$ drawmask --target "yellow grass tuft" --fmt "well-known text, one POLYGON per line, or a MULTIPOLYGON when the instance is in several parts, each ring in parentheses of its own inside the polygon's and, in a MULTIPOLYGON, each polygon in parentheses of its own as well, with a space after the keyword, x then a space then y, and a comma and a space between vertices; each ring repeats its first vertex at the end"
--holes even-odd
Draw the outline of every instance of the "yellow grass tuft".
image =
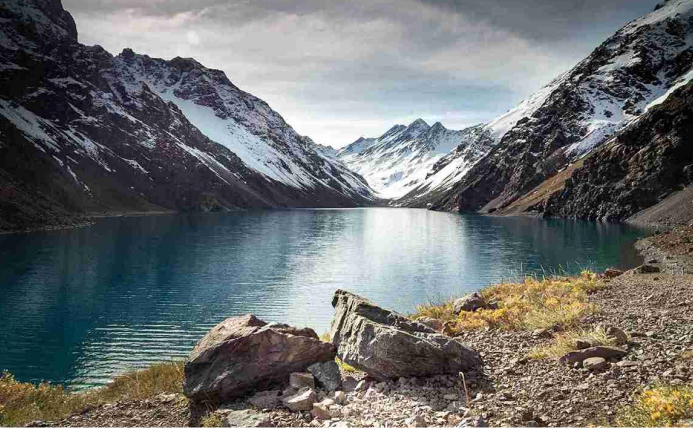
POLYGON ((200 426, 208 428, 215 427, 224 427, 224 422, 222 418, 219 414, 215 413, 209 413, 200 420, 200 426))
POLYGON ((564 277, 560 276, 541 279, 527 277, 522 283, 504 283, 490 286, 480 291, 487 302, 496 302, 498 309, 482 309, 475 312, 463 312, 458 316, 454 316, 451 301, 438 305, 420 305, 412 318, 416 319, 425 316, 436 318, 444 322, 452 321, 452 332, 488 328, 495 328, 507 330, 527 330, 559 328, 564 329, 575 327, 584 316, 597 312, 598 308, 594 305, 587 302, 587 295, 595 291, 606 287, 596 274, 585 270, 578 277, 564 277))
POLYGON ((587 330, 569 331, 556 335, 549 345, 535 348, 530 352, 529 357, 535 359, 553 358, 557 359, 569 352, 577 350, 576 341, 583 340, 593 343, 595 345, 603 345, 610 346, 615 345, 615 339, 607 336, 606 332, 602 327, 598 327, 592 330, 587 330))
POLYGON ((48 383, 35 384, 19 382, 8 372, 3 372, 0 378, 0 426, 21 426, 33 420, 57 421, 77 412, 82 411, 90 407, 120 400, 143 400, 164 393, 182 393, 183 369, 183 362, 169 362, 155 364, 145 370, 129 372, 115 378, 112 383, 104 387, 77 393, 64 389, 62 385, 55 385, 48 383))
POLYGON ((635 398, 634 405, 623 408, 619 411, 616 418, 616 426, 639 427, 657 427, 690 426, 690 421, 693 417, 693 386, 675 386, 660 385, 640 392, 635 398))

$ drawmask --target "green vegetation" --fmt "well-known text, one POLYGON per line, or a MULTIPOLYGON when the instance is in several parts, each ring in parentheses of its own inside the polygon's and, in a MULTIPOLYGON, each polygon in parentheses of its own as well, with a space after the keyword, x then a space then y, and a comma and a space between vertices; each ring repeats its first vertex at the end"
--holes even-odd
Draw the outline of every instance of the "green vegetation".
POLYGON ((4 372, 0 378, 0 426, 21 426, 33 420, 57 421, 77 412, 82 411, 90 407, 122 400, 142 400, 151 398, 163 393, 182 393, 183 362, 168 362, 155 364, 144 370, 128 372, 115 378, 112 383, 102 388, 76 393, 65 389, 60 385, 54 385, 47 383, 36 384, 19 382, 8 372, 4 372))

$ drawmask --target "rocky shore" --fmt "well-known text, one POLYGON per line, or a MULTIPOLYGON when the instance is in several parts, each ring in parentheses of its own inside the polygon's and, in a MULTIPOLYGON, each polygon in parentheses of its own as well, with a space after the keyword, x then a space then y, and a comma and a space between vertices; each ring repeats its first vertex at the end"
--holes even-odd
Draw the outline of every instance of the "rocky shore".
MULTIPOLYGON (((407 317, 380 307, 359 296, 339 290, 333 300, 335 310, 329 343, 321 339, 311 330, 264 322, 250 315, 226 320, 199 342, 186 365, 183 393, 158 395, 149 400, 123 401, 89 408, 54 424, 65 426, 299 426, 330 427, 353 426, 385 427, 396 426, 609 426, 623 424, 618 416, 635 401, 644 387, 655 385, 689 385, 693 379, 693 277, 690 273, 693 257, 688 240, 693 230, 691 226, 674 227, 637 243, 648 263, 625 273, 609 270, 597 278, 598 285, 588 292, 584 304, 596 309, 585 314, 570 331, 577 338, 568 350, 553 352, 568 332, 559 328, 538 330, 485 328, 455 330, 443 319, 407 317)), ((484 291, 450 306, 455 313, 497 308, 498 302, 484 301, 484 291)))

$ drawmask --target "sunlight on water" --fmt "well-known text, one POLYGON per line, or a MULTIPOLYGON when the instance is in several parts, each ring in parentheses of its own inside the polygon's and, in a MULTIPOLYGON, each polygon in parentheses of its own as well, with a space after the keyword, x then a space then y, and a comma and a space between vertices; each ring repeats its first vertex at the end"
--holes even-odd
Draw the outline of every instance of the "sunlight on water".
POLYGON ((0 369, 10 370, 21 380, 65 382, 76 388, 103 384, 122 371, 173 358, 184 358, 198 339, 216 323, 229 316, 253 312, 263 319, 313 327, 319 334, 328 330, 332 314, 331 297, 337 287, 359 293, 386 307, 408 313, 419 303, 459 295, 522 272, 564 269, 575 273, 588 266, 600 270, 610 266, 629 267, 637 263, 631 245, 641 232, 623 225, 542 219, 465 216, 421 210, 379 209, 290 210, 245 213, 105 219, 89 229, 0 236, 0 369))

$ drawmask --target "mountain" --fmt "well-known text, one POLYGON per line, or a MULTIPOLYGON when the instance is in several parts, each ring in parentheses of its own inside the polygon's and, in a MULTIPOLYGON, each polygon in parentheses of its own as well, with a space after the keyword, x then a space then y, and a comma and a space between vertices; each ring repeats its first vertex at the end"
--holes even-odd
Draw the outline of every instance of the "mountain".
POLYGON ((493 148, 447 190, 424 194, 409 201, 409 206, 422 206, 430 202, 435 210, 501 212, 514 209, 521 198, 547 180, 583 161, 585 157, 635 122, 653 106, 661 103, 674 89, 687 83, 693 76, 693 0, 669 0, 658 5, 653 12, 626 25, 571 70, 563 74, 508 113, 482 126, 482 138, 491 137, 493 148))
POLYGON ((353 170, 363 176, 379 195, 385 198, 398 199, 427 183, 427 176, 434 167, 456 147, 462 152, 464 138, 470 134, 468 130, 458 131, 448 130, 439 121, 430 127, 423 119, 417 119, 408 126, 396 125, 378 138, 361 138, 339 151, 338 158, 353 170))
POLYGON ((76 24, 59 0, 4 0, 0 5, 0 137, 0 175, 4 183, 0 189, 0 229, 22 229, 80 221, 85 216, 126 212, 226 210, 279 207, 344 207, 374 204, 375 196, 362 177, 350 171, 332 152, 295 132, 267 103, 233 85, 222 71, 209 69, 189 57, 167 61, 140 55, 127 48, 116 57, 99 47, 79 44, 76 24), (39 214, 49 207, 55 215, 45 219, 39 214))
MULTIPOLYGON (((536 209, 547 215, 598 220, 623 220, 661 202, 674 193, 693 183, 693 81, 673 91, 662 103, 649 109, 647 113, 614 138, 586 158, 580 167, 576 168, 566 179, 562 189, 552 194, 536 209)), ((684 202, 689 208, 689 216, 693 213, 690 199, 684 202)))

